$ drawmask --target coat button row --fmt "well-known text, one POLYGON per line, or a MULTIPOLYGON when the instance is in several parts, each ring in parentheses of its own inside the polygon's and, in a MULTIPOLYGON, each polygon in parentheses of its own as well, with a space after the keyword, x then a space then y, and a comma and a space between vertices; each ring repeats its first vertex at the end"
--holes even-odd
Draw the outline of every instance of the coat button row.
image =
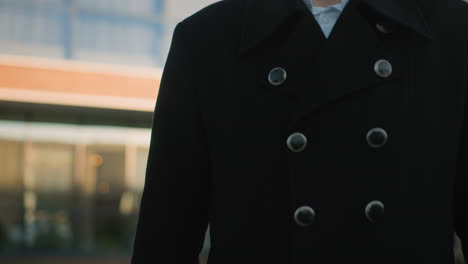
MULTIPOLYGON (((387 143, 388 139, 388 133, 384 129, 380 128, 372 128, 367 134, 366 139, 369 146, 373 148, 381 148, 387 143)), ((307 138, 304 134, 299 132, 295 132, 288 137, 286 143, 289 150, 293 152, 301 152, 306 148, 307 144, 307 138)))
MULTIPOLYGON (((275 67, 269 72, 268 76, 268 80, 271 85, 275 86, 279 86, 283 84, 286 80, 287 78, 287 74, 286 70, 281 67, 275 67)), ((384 59, 380 59, 375 63, 374 68, 375 73, 379 76, 383 78, 387 78, 392 75, 393 71, 393 69, 392 65, 389 61, 384 59)))
MULTIPOLYGON (((294 215, 294 219, 296 224, 301 227, 305 227, 309 226, 313 224, 316 218, 316 212, 312 207, 308 206, 301 206, 295 210, 294 215)), ((366 218, 370 223, 375 224, 383 220, 384 212, 384 205, 381 201, 372 201, 367 204, 364 211, 366 218)))

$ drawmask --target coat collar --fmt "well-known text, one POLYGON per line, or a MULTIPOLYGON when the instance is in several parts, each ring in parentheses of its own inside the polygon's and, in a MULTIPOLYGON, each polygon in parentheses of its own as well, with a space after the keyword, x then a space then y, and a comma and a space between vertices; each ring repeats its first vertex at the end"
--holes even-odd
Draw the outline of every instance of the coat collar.
MULTIPOLYGON (((309 11, 303 0, 244 0, 244 21, 239 49, 239 54, 241 55, 257 45, 274 33, 275 30, 290 19, 295 16, 307 14, 309 11)), ((422 13, 414 0, 351 0, 348 5, 353 4, 364 5, 377 12, 377 14, 396 23, 408 28, 425 37, 431 39, 432 36, 422 13)))
POLYGON ((373 9, 379 14, 388 19, 396 23, 408 28, 425 37, 432 40, 432 34, 425 19, 421 10, 416 1, 412 0, 362 0, 363 3, 373 9))

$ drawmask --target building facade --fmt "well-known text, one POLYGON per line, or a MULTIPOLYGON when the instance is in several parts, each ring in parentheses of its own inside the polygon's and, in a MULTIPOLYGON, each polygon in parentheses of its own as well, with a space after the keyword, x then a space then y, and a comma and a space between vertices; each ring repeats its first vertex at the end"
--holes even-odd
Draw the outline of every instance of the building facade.
MULTIPOLYGON (((152 115, 162 72, 175 24, 185 17, 214 1, 147 0, 0 0, 0 259, 0 263, 89 263, 128 263, 131 252, 140 199, 143 188, 150 137, 152 115)), ((210 249, 208 239, 204 250, 210 249)))

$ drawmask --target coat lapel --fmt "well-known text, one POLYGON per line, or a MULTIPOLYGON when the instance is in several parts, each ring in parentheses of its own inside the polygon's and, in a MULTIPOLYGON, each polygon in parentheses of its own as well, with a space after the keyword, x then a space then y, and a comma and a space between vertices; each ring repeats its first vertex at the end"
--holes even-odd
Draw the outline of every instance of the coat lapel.
MULTIPOLYGON (((299 15, 304 15, 309 11, 302 0, 244 0, 244 8, 242 16, 243 23, 238 53, 242 55, 254 47, 258 45, 271 35, 287 21, 292 17, 299 15)), ((355 3, 363 8, 368 8, 374 11, 376 15, 408 28, 427 38, 431 38, 432 34, 425 20, 421 9, 414 0, 350 0, 350 4, 355 3)), ((377 16, 372 19, 379 19, 377 16)))
MULTIPOLYGON (((424 17, 421 9, 418 5, 414 0, 363 0, 363 4, 368 6, 371 9, 377 12, 377 15, 389 21, 392 21, 417 33, 429 39, 432 39, 432 33, 429 28, 427 22, 424 17)), ((374 19, 379 19, 378 17, 374 17, 374 19)))
MULTIPOLYGON (((381 59, 389 59, 385 54, 384 50, 381 45, 379 36, 367 19, 361 15, 356 5, 357 1, 350 1, 343 11, 329 37, 325 42, 313 64, 307 65, 302 70, 310 69, 310 74, 302 74, 298 83, 303 83, 300 93, 299 101, 296 105, 291 126, 296 126, 302 118, 307 118, 309 114, 321 107, 332 104, 338 100, 364 89, 377 86, 398 77, 398 70, 395 69, 394 74, 388 79, 384 79, 375 74, 374 67, 375 62, 381 59)), ((301 71, 300 67, 297 70, 301 71)))
POLYGON ((247 52, 252 48, 260 44, 279 29, 286 22, 293 17, 304 13, 305 4, 301 2, 303 0, 244 0, 245 2, 244 7, 242 31, 239 48, 239 55, 242 55, 247 52))
POLYGON ((361 90, 379 86, 402 78, 408 69, 404 56, 387 51, 389 48, 374 25, 382 21, 390 22, 409 33, 427 40, 431 39, 431 33, 417 5, 411 0, 350 0, 340 16, 329 38, 325 39, 318 24, 302 0, 245 0, 244 24, 239 47, 239 53, 245 63, 247 74, 271 92, 287 98, 294 109, 290 127, 297 125, 299 121, 321 107, 334 102, 361 90), (285 68, 288 74, 286 82, 280 87, 272 87, 267 80, 269 70, 278 66, 285 68), (381 59, 387 59, 395 65, 392 76, 388 78, 379 77, 374 70, 374 64, 381 59))
MULTIPOLYGON (((433 37, 418 8, 409 0, 403 3, 398 0, 351 0, 340 16, 331 34, 322 47, 314 65, 309 66, 314 74, 303 74, 300 83, 311 82, 310 86, 305 85, 301 91, 300 101, 296 105, 293 119, 290 125, 291 129, 298 124, 301 119, 305 119, 313 112, 320 108, 338 101, 365 89, 378 89, 390 85, 396 85, 401 80, 409 76, 405 75, 410 71, 409 64, 408 49, 413 45, 419 45, 414 42, 410 44, 415 39, 429 40, 433 37), (395 33, 407 37, 386 39, 376 28, 376 24, 384 21, 397 26, 395 33), (374 69, 375 62, 382 59, 387 59, 393 66, 393 74, 387 78, 383 78, 377 75, 374 69)), ((399 84, 399 89, 407 89, 399 84)), ((421 44, 425 42, 416 42, 421 44)))

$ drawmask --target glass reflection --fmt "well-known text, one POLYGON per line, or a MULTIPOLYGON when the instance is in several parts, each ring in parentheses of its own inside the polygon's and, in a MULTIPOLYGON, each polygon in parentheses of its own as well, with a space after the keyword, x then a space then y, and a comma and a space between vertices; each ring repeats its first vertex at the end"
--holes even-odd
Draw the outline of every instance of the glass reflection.
POLYGON ((130 254, 138 213, 138 207, 144 181, 150 135, 150 130, 120 127, 110 127, 67 125, 27 122, 0 121, 0 197, 0 255, 25 255, 48 254, 52 255, 69 254, 109 254, 113 255, 130 254))

